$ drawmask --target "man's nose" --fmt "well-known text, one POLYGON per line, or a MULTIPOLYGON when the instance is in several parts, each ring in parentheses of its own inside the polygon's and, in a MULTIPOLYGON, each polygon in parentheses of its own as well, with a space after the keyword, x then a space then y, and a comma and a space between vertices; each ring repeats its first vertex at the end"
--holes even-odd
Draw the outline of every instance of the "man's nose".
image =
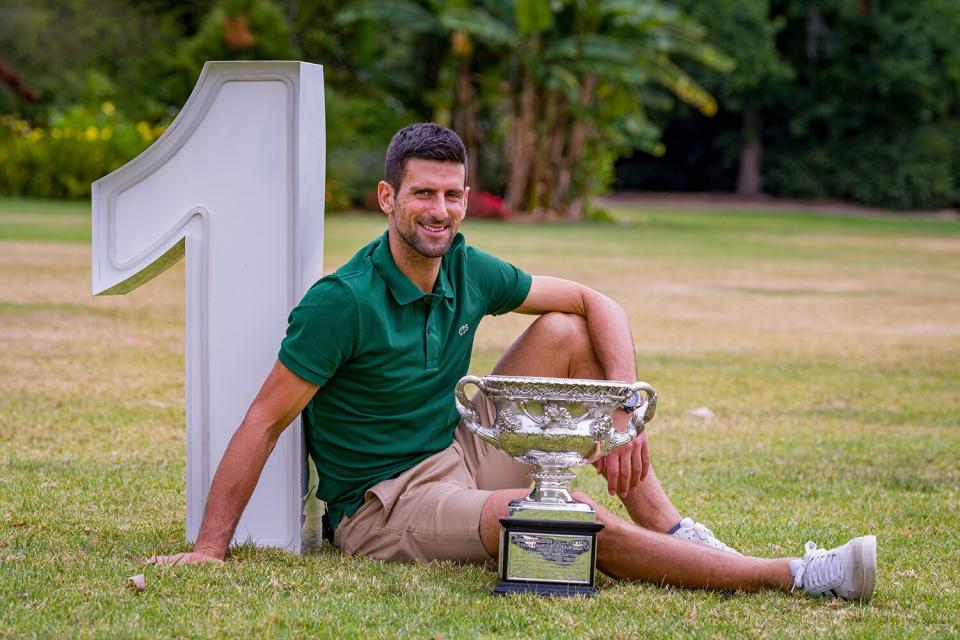
POLYGON ((443 217, 447 217, 448 213, 448 204, 444 195, 441 191, 433 197, 430 202, 430 211, 434 216, 443 217))

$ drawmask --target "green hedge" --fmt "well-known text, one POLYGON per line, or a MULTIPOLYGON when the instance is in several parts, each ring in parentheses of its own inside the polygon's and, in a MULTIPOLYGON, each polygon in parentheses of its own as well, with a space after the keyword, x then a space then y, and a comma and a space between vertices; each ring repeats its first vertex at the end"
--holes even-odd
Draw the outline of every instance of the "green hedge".
MULTIPOLYGON (((96 107, 75 106, 63 112, 55 112, 46 123, 36 124, 8 115, 0 116, 0 195, 66 199, 89 198, 91 183, 130 161, 150 145, 165 129, 167 124, 133 120, 121 113, 109 100, 96 107)), ((375 193, 377 181, 383 178, 383 153, 394 131, 410 121, 410 114, 381 97, 350 97, 327 87, 327 155, 326 202, 328 210, 342 210, 365 204, 375 193)))
POLYGON ((765 171, 765 187, 773 195, 807 198, 832 198, 849 200, 867 205, 903 210, 929 210, 960 206, 960 122, 953 121, 904 131, 865 135, 832 143, 813 144, 801 149, 768 149, 765 171))
POLYGON ((91 183, 121 166, 140 153, 164 131, 165 125, 131 121, 122 115, 111 102, 104 102, 99 108, 73 107, 63 113, 55 113, 45 125, 37 126, 9 115, 0 117, 0 194, 4 195, 75 199, 89 197, 91 183))

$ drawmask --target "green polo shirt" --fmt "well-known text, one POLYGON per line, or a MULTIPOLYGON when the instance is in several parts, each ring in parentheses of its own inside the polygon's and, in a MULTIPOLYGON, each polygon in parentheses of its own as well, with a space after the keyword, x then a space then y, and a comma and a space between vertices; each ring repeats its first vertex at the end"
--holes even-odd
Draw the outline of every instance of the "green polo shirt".
POLYGON ((400 271, 392 259, 386 233, 359 251, 348 263, 316 283, 289 316, 289 326, 278 357, 289 370, 321 387, 304 410, 307 445, 320 474, 316 495, 327 503, 331 523, 337 524, 343 515, 351 515, 363 502, 365 491, 380 481, 394 477, 451 444, 459 416, 454 403, 454 385, 468 370, 474 336, 483 316, 509 312, 521 304, 529 293, 532 277, 494 256, 465 245, 460 233, 443 259, 433 293, 425 294, 400 271))

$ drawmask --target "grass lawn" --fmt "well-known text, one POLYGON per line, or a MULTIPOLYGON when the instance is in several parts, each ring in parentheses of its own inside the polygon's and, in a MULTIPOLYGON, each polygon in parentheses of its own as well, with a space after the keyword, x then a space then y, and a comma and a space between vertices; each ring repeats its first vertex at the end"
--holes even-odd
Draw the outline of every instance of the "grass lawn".
MULTIPOLYGON (((748 595, 699 592, 601 579, 601 595, 592 599, 495 598, 487 594, 497 580, 492 570, 447 564, 404 566, 343 557, 330 548, 300 557, 273 550, 238 547, 224 567, 146 568, 142 557, 184 550, 183 265, 124 297, 91 297, 88 206, 0 199, 0 637, 502 637, 799 636, 803 637, 956 636, 960 628, 960 223, 780 213, 618 210, 620 223, 545 226, 468 222, 463 229, 471 243, 509 259, 530 272, 575 278, 619 299, 631 316, 641 374, 661 396, 656 420, 650 425, 652 453, 660 478, 680 510, 708 524, 727 544, 756 555, 800 555, 807 539, 829 548, 857 534, 876 533, 880 547, 876 598, 865 606, 772 592, 748 595), (126 587, 126 577, 144 572, 147 588, 142 594, 126 587), (716 414, 710 421, 692 416, 691 409, 706 406, 716 414)), ((331 270, 384 228, 379 216, 331 215, 327 220, 326 263, 331 270)), ((477 340, 472 372, 485 373, 530 319, 509 316, 486 320, 477 340)), ((575 485, 623 513, 593 472, 584 469, 575 485)))

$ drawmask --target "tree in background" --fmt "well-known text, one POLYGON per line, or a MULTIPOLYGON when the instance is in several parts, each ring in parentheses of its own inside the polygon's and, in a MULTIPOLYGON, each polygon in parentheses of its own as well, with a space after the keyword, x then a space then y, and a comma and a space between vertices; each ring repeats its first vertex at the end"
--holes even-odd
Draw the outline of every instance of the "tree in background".
POLYGON ((911 2, 881 2, 874 0, 781 0, 696 3, 692 0, 676 0, 710 29, 710 39, 737 59, 738 69, 724 78, 700 71, 704 85, 718 97, 720 112, 709 122, 680 108, 661 121, 668 154, 658 163, 636 157, 619 164, 618 179, 623 186, 658 190, 702 190, 755 192, 758 185, 773 195, 809 198, 833 198, 897 209, 930 209, 960 205, 960 42, 960 14, 951 0, 915 0, 911 2), (756 118, 749 118, 749 106, 759 107, 756 118), (753 154, 748 146, 743 140, 756 140, 753 154), (762 181, 757 179, 756 164, 760 165, 762 181), (769 18, 764 20, 764 6, 769 6, 769 18), (762 122, 759 136, 752 135, 762 122))
POLYGON ((74 198, 88 196, 91 182, 128 161, 154 140, 175 109, 157 99, 152 82, 161 54, 172 49, 183 35, 175 1, 170 3, 171 13, 152 13, 146 10, 147 0, 50 0, 42 3, 25 0, 9 0, 0 7, 0 55, 5 69, 17 79, 0 87, 0 194, 74 198))
POLYGON ((154 93, 146 83, 160 53, 171 49, 183 34, 176 10, 163 14, 145 12, 135 3, 124 0, 50 0, 43 2, 27 0, 6 0, 0 8, 0 59, 35 99, 26 99, 9 85, 0 85, 0 113, 11 114, 43 122, 54 113, 78 105, 98 107, 105 100, 111 100, 122 110, 140 113, 155 112, 161 108, 152 97, 154 93))
POLYGON ((156 84, 153 95, 168 105, 182 105, 190 94, 204 63, 210 60, 296 59, 300 55, 292 43, 292 33, 286 17, 280 7, 270 0, 216 0, 201 17, 196 31, 178 42, 169 53, 160 56, 154 74, 156 84))
POLYGON ((133 158, 157 137, 186 101, 206 60, 304 58, 324 63, 327 86, 328 147, 327 204, 330 209, 353 207, 382 172, 382 151, 392 132, 415 117, 390 93, 394 88, 373 71, 383 61, 373 30, 332 28, 332 16, 340 4, 327 0, 289 0, 282 4, 269 0, 53 0, 47 3, 13 0, 0 9, 0 72, 13 79, 0 87, 0 113, 6 114, 0 127, 0 193, 52 197, 87 197, 91 182, 133 158))
MULTIPOLYGON (((709 115, 716 111, 714 98, 675 63, 671 56, 685 56, 716 69, 730 69, 731 60, 703 40, 703 29, 675 10, 657 2, 621 0, 594 2, 550 2, 546 0, 488 1, 461 3, 362 0, 347 6, 337 17, 340 22, 395 19, 399 14, 411 17, 404 24, 414 24, 425 42, 447 42, 437 79, 454 78, 454 91, 436 93, 434 118, 443 122, 450 95, 454 95, 452 123, 464 136, 474 156, 493 145, 501 148, 504 198, 509 209, 577 219, 582 216, 590 197, 607 183, 617 155, 639 147, 657 151, 659 130, 650 124, 646 108, 672 104, 662 98, 665 91, 709 115)), ((442 80, 432 86, 443 88, 442 80)))
MULTIPOLYGON (((450 124, 462 134, 472 155, 470 183, 503 194, 513 210, 576 218, 582 216, 592 195, 608 186, 617 155, 638 148, 660 153, 659 132, 648 112, 671 109, 675 97, 710 115, 717 104, 673 59, 682 56, 719 69, 729 66, 730 60, 703 42, 703 30, 669 6, 650 1, 486 0, 356 2, 343 8, 331 0, 104 0, 55 0, 43 10, 24 0, 14 0, 13 29, 4 34, 18 54, 13 70, 22 89, 36 75, 41 99, 33 106, 10 94, 6 111, 32 120, 30 145, 20 142, 27 128, 7 132, 33 168, 78 167, 74 161, 59 163, 68 148, 64 138, 43 137, 45 131, 84 132, 84 145, 99 145, 97 170, 118 166, 140 145, 146 145, 187 99, 204 60, 302 57, 324 63, 328 85, 328 205, 335 209, 358 203, 380 172, 380 156, 392 130, 412 120, 432 119, 450 124), (55 68, 66 58, 69 78, 78 80, 57 84, 55 68), (112 132, 135 130, 140 137, 112 136, 112 132), (32 46, 52 39, 64 48, 32 46)), ((82 195, 91 174, 71 177, 69 187, 46 194, 82 195)), ((94 151, 71 142, 70 157, 94 151)), ((23 170, 9 184, 26 185, 23 170)))
POLYGON ((932 208, 960 205, 960 37, 960 14, 951 0, 917 0, 901 2, 822 0, 814 3, 795 0, 781 0, 773 5, 788 21, 779 45, 784 56, 798 72, 797 81, 777 87, 776 111, 783 126, 770 132, 769 141, 776 151, 767 167, 772 189, 779 194, 809 197, 832 197, 892 208, 932 208))
POLYGON ((707 26, 709 39, 724 49, 737 62, 733 73, 721 74, 705 70, 700 77, 704 84, 718 99, 721 110, 737 114, 740 122, 739 134, 736 138, 738 165, 735 190, 738 194, 752 196, 760 195, 763 190, 762 170, 764 110, 771 105, 771 88, 777 84, 791 82, 795 75, 793 69, 782 57, 777 48, 777 37, 787 23, 784 16, 771 16, 770 0, 713 0, 709 2, 694 0, 675 0, 695 20, 707 26))
POLYGON ((641 150, 617 172, 620 185, 636 188, 726 190, 814 198, 831 197, 896 208, 960 207, 960 16, 954 0, 883 2, 876 0, 514 0, 363 0, 346 4, 330 0, 6 0, 0 12, 0 193, 81 197, 97 172, 117 167, 152 141, 186 101, 205 59, 299 58, 324 64, 327 87, 329 208, 356 206, 381 174, 382 150, 394 129, 411 121, 433 119, 453 126, 465 139, 472 157, 470 184, 505 196, 515 210, 575 218, 584 214, 592 195, 608 187, 616 158, 641 150))

